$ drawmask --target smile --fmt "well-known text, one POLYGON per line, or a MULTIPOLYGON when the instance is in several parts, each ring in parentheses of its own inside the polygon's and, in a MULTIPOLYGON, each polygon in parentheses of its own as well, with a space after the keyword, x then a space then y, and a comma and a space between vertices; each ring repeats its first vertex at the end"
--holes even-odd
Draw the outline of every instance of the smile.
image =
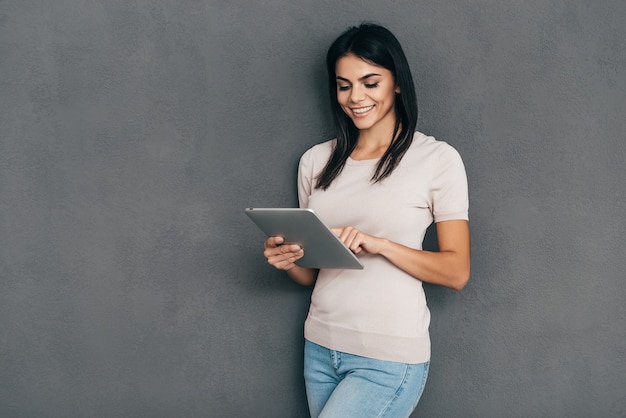
POLYGON ((371 106, 359 108, 357 109, 351 109, 353 113, 358 114, 363 114, 373 109, 375 105, 371 105, 371 106))

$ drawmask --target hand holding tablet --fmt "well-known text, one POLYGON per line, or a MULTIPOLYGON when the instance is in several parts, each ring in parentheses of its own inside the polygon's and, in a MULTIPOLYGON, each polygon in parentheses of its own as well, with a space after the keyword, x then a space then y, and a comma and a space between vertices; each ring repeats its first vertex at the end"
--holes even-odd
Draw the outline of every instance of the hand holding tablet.
POLYGON ((290 208, 247 208, 246 213, 267 236, 283 236, 285 244, 299 244, 304 250, 304 256, 295 263, 300 267, 319 268, 350 269, 364 269, 363 265, 358 258, 319 218, 312 209, 290 208))

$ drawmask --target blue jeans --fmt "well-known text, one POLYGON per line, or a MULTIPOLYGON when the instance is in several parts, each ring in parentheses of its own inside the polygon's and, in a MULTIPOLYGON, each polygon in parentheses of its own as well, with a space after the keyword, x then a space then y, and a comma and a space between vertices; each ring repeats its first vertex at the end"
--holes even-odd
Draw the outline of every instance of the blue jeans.
POLYGON ((429 362, 418 364, 407 364, 373 359, 331 350, 305 339, 304 373, 308 403, 312 418, 364 418, 368 417, 405 418, 415 409, 424 389, 428 374, 429 362))

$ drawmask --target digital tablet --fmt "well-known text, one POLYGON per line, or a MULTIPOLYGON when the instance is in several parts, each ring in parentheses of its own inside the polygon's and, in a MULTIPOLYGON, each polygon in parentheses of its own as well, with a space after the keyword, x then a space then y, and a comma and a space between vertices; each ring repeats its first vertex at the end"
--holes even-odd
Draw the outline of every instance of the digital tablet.
POLYGON ((296 262, 297 266, 314 268, 351 269, 363 269, 364 267, 357 257, 319 218, 312 209, 292 208, 248 208, 244 211, 267 236, 283 236, 286 244, 299 244, 304 250, 304 256, 296 262))

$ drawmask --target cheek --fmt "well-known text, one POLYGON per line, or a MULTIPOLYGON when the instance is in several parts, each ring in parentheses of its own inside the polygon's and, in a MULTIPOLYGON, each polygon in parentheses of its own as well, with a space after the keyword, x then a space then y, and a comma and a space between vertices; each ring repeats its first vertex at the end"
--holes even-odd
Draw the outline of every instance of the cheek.
POLYGON ((337 98, 337 102, 344 112, 346 112, 348 107, 347 105, 347 101, 344 96, 338 95, 337 98))

